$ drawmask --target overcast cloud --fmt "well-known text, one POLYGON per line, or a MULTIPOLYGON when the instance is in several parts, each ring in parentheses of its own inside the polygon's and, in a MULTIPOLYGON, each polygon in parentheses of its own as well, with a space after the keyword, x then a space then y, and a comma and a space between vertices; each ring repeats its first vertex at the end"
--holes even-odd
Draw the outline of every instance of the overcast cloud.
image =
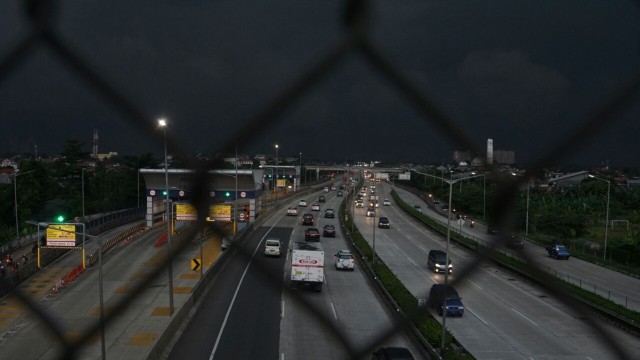
MULTIPOLYGON (((610 0, 560 1, 401 1, 374 1, 370 35, 373 43, 415 86, 436 103, 483 149, 486 139, 492 137, 496 148, 516 151, 516 160, 527 163, 565 139, 575 127, 640 71, 640 14, 637 1, 610 0)), ((190 151, 212 153, 319 58, 343 35, 343 1, 198 1, 90 0, 60 3, 54 23, 64 40, 151 119, 166 115, 170 123, 169 135, 190 151)), ((354 53, 272 124, 265 125, 260 136, 239 147, 244 153, 273 153, 273 144, 279 143, 281 156, 304 154, 302 158, 334 160, 378 160, 416 162, 450 162, 453 150, 464 150, 427 119, 360 55, 354 53)), ((131 120, 107 103, 48 49, 42 46, 8 76, 0 77, 0 152, 32 152, 36 143, 40 153, 57 153, 68 138, 82 140, 90 151, 93 128, 100 131, 100 152, 116 151, 122 154, 161 153, 163 146, 131 124, 131 120)), ((613 164, 638 167, 636 137, 640 130, 640 97, 636 94, 634 106, 611 118, 611 125, 558 163, 613 164)), ((28 31, 19 0, 0 1, 0 60, 28 31)))

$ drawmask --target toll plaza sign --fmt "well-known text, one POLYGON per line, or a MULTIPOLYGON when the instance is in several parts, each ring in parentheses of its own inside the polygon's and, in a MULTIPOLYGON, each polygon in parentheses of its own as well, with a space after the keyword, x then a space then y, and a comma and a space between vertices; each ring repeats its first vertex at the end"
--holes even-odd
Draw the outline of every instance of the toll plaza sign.
POLYGON ((177 203, 176 206, 176 221, 193 221, 197 220, 197 211, 195 207, 191 204, 177 203))
POLYGON ((52 224, 47 227, 46 234, 46 245, 53 247, 76 247, 76 240, 75 225, 58 225, 52 224))
POLYGON ((209 208, 209 217, 207 217, 207 221, 231 221, 232 217, 232 206, 227 204, 219 204, 215 205, 211 205, 209 208))

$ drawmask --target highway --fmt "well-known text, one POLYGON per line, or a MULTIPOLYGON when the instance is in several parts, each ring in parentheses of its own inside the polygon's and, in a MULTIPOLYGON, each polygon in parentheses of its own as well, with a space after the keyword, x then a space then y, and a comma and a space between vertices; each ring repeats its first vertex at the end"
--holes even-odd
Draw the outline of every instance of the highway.
MULTIPOLYGON (((327 194, 318 192, 305 196, 310 206, 301 209, 296 217, 285 216, 287 206, 297 206, 299 198, 291 198, 283 209, 269 214, 264 221, 242 244, 246 257, 236 253, 216 274, 209 291, 190 315, 191 320, 175 333, 175 338, 164 354, 166 358, 222 359, 264 359, 353 358, 358 354, 368 358, 374 340, 391 325, 394 317, 357 263, 355 271, 337 271, 333 266, 333 253, 348 248, 340 231, 338 216, 333 220, 322 217, 326 208, 339 209, 340 198, 333 191, 327 194), (262 253, 265 237, 277 237, 284 241, 286 247, 292 241, 303 241, 302 213, 312 213, 310 205, 322 194, 328 198, 319 211, 314 213, 318 230, 328 223, 337 225, 337 238, 320 238, 325 254, 325 283, 321 293, 289 287, 289 252, 285 250, 281 258, 265 258, 262 253), (307 310, 309 306, 327 320, 326 324, 307 310)), ((465 315, 461 318, 447 318, 447 326, 462 345, 478 359, 615 359, 619 358, 583 320, 569 308, 544 290, 493 264, 485 263, 470 277, 457 282, 456 273, 474 258, 474 254, 452 242, 450 255, 456 269, 450 278, 464 299, 465 315)), ((426 299, 431 285, 443 281, 443 275, 432 273, 425 265, 429 249, 444 249, 445 242, 442 236, 434 233, 393 204, 378 208, 377 216, 387 216, 391 221, 391 229, 377 229, 373 219, 364 216, 364 209, 356 209, 356 226, 372 245, 375 230, 376 251, 416 298, 426 299)), ((55 296, 48 293, 50 283, 78 265, 80 258, 75 251, 23 283, 21 287, 34 298, 45 312, 61 324, 66 337, 72 340, 98 319, 98 274, 95 267, 87 269, 79 279, 55 296)), ((163 275, 134 300, 126 311, 106 328, 106 350, 109 358, 145 358, 169 322, 167 277, 163 275)), ((155 268, 163 258, 166 250, 153 246, 163 229, 148 231, 144 236, 118 245, 104 259, 104 288, 106 311, 130 291, 142 276, 155 268)), ((60 357, 61 343, 50 336, 43 325, 20 304, 5 300, 0 307, 0 353, 9 358, 50 359, 60 357)), ((199 276, 190 269, 190 258, 199 257, 199 245, 193 244, 186 252, 174 260, 174 295, 177 309, 186 301, 199 276)), ((600 327, 629 354, 640 353, 640 342, 637 338, 592 318, 600 327)), ((384 341, 385 345, 406 346, 420 359, 420 350, 409 335, 399 333, 384 341)), ((568 271, 580 260, 559 261, 546 258, 542 249, 527 243, 526 248, 553 266, 568 266, 562 269, 568 271)), ((208 269, 219 255, 220 241, 212 240, 204 243, 205 255, 204 267, 208 269)), ((100 337, 94 337, 89 345, 82 348, 79 358, 100 359, 100 337)), ((409 192, 396 188, 399 195, 409 203, 421 204, 424 212, 430 211, 426 204, 409 192)), ((390 197, 391 185, 379 183, 380 200, 390 197)), ((482 227, 467 230, 479 237, 490 237, 482 227)), ((580 266, 592 266, 589 274, 598 272, 599 267, 587 263, 580 266)), ((637 291, 635 284, 629 291, 637 291)))
MULTIPOLYGON (((335 238, 320 237, 325 254, 325 283, 321 292, 317 293, 306 289, 291 289, 289 282, 290 256, 286 250, 281 258, 264 258, 263 253, 264 239, 273 237, 283 240, 287 250, 290 241, 304 241, 304 228, 301 224, 302 213, 313 213, 316 219, 315 226, 321 230, 325 224, 334 224, 339 229, 339 219, 325 219, 323 215, 326 208, 339 209, 339 199, 334 191, 328 194, 318 192, 306 197, 309 207, 299 207, 297 217, 284 216, 286 208, 274 215, 249 237, 243 245, 243 253, 251 256, 236 256, 218 275, 209 293, 184 330, 169 355, 170 359, 192 358, 197 359, 275 359, 350 358, 361 349, 371 346, 376 337, 392 323, 393 316, 388 311, 364 274, 357 266, 355 271, 337 271, 333 266, 333 254, 347 247, 340 231, 335 238), (325 194, 328 202, 321 204, 321 211, 311 211, 311 205, 321 194, 325 194), (337 331, 326 327, 318 317, 308 310, 307 305, 311 307, 337 331)), ((421 353, 408 337, 403 334, 396 334, 385 344, 408 347, 419 359, 421 353)), ((298 198, 290 200, 289 206, 297 206, 298 198)), ((367 359, 370 353, 364 353, 367 359)))
MULTIPOLYGON (((604 345, 600 335, 591 330, 571 309, 540 288, 493 264, 484 263, 473 275, 455 284, 463 299, 466 313, 462 318, 447 318, 447 326, 466 349, 479 359, 551 359, 617 359, 617 355, 604 345)), ((375 230, 376 252, 417 298, 427 298, 431 284, 444 282, 444 275, 432 273, 426 266, 427 254, 430 249, 445 249, 446 242, 441 235, 435 234, 394 205, 387 207, 380 207, 377 216, 387 216, 391 222, 391 229, 374 229, 374 219, 365 217, 363 209, 356 209, 356 225, 372 245, 375 230)), ((610 326, 596 319, 592 319, 609 332, 629 354, 640 353, 640 343, 637 338, 610 326)), ((455 268, 462 268, 474 258, 475 254, 451 242, 450 255, 455 268)), ((396 188, 397 193, 409 204, 422 204, 423 209, 427 208, 426 204, 410 193, 396 188)), ((378 191, 381 199, 390 197, 391 185, 380 183, 378 191)), ((455 269, 449 282, 457 281, 455 269)))

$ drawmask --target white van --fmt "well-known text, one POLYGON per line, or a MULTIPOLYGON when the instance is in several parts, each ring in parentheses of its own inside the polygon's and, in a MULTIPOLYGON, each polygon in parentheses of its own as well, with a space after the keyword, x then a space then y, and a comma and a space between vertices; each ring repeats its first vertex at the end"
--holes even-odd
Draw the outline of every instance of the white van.
POLYGON ((265 245, 265 256, 275 256, 280 257, 281 251, 280 249, 281 245, 280 241, 281 240, 277 239, 270 238, 266 240, 265 245))

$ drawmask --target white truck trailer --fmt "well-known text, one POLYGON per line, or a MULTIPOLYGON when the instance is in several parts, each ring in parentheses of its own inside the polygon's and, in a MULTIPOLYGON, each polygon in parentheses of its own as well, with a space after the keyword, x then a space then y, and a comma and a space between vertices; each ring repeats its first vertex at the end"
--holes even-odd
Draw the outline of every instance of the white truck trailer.
POLYGON ((311 244, 306 242, 294 242, 293 245, 291 260, 291 285, 295 287, 302 286, 310 288, 318 292, 322 291, 322 287, 324 280, 324 252, 319 242, 311 244))

